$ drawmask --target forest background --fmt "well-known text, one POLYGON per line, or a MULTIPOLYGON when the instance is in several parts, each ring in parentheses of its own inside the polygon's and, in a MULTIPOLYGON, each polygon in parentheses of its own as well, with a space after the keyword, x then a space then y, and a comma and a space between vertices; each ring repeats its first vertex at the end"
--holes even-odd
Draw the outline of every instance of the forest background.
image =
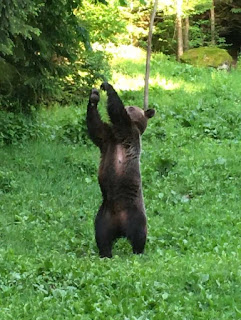
MULTIPOLYGON (((58 1, 2 0, 0 6, 0 34, 1 38, 0 49, 0 102, 1 110, 28 112, 30 106, 36 106, 42 103, 47 105, 54 101, 63 104, 67 102, 78 102, 92 85, 98 80, 111 79, 111 72, 109 64, 111 56, 106 53, 105 48, 109 43, 139 46, 146 49, 149 20, 152 3, 143 1, 120 2, 112 0, 107 3, 103 1, 88 1, 64 0, 58 1)), ((181 55, 185 50, 202 46, 216 45, 230 50, 235 59, 240 50, 240 31, 241 27, 240 16, 240 4, 236 1, 218 1, 214 2, 209 0, 159 1, 157 14, 155 19, 152 50, 170 55, 181 55)))

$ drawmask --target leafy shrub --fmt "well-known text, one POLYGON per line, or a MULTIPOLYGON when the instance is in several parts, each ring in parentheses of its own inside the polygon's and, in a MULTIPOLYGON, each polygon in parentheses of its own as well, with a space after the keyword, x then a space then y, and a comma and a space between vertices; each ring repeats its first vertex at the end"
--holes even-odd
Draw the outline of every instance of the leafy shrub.
POLYGON ((39 126, 36 120, 33 116, 28 116, 21 114, 16 114, 9 112, 0 111, 0 146, 12 144, 16 144, 27 140, 36 138, 41 136, 41 131, 39 126))
POLYGON ((65 144, 88 144, 90 141, 87 136, 86 117, 86 110, 76 106, 64 107, 60 107, 57 103, 51 110, 43 108, 38 114, 38 122, 43 136, 45 140, 61 142, 65 144), (52 114, 51 118, 49 118, 49 112, 53 113, 52 114))
POLYGON ((81 120, 73 122, 74 123, 68 123, 62 126, 61 130, 61 134, 59 138, 62 142, 69 144, 69 143, 73 144, 77 144, 81 142, 81 143, 86 144, 88 140, 87 139, 87 130, 84 122, 82 118, 81 120))

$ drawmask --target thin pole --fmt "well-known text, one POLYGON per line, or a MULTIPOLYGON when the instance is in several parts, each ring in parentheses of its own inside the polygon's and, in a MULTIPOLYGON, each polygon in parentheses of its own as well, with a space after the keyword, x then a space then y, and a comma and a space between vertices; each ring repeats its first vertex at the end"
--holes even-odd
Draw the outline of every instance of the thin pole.
POLYGON ((215 45, 215 7, 214 2, 213 0, 212 7, 210 10, 211 16, 210 18, 211 20, 211 44, 214 45, 215 45))
POLYGON ((146 69, 145 78, 144 97, 144 110, 147 110, 148 108, 148 103, 149 89, 149 85, 150 67, 151 50, 152 38, 152 33, 155 15, 157 10, 158 0, 155 0, 153 9, 151 14, 149 27, 148 40, 147 52, 146 61, 146 69))
POLYGON ((182 25, 182 8, 183 0, 177 0, 176 3, 177 6, 176 11, 176 17, 177 35, 177 61, 180 61, 180 58, 183 53, 183 42, 182 25))

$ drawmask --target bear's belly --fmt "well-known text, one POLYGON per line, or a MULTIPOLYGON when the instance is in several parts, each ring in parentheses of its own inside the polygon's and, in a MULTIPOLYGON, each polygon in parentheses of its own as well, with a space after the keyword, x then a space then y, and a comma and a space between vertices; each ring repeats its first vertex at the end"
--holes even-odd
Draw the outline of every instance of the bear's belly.
POLYGON ((102 157, 99 169, 99 182, 102 191, 108 199, 112 199, 121 198, 140 196, 141 192, 141 180, 139 166, 139 155, 133 154, 132 149, 127 149, 120 144, 118 144, 113 147, 108 148, 102 157))
POLYGON ((124 174, 125 173, 126 155, 126 151, 123 146, 119 144, 119 145, 116 146, 116 148, 114 156, 114 169, 115 173, 119 176, 124 174))
POLYGON ((99 169, 99 179, 101 182, 105 182, 105 184, 112 184, 115 182, 114 180, 121 176, 125 175, 126 171, 127 163, 126 151, 124 147, 120 144, 118 144, 115 146, 109 147, 106 152, 102 156, 102 157, 99 169))

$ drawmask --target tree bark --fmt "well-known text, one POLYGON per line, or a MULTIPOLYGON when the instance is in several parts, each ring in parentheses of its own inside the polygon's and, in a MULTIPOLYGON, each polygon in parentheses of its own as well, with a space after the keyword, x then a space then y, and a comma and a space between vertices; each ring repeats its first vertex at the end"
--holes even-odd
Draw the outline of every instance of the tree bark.
POLYGON ((186 16, 184 22, 185 22, 184 26, 183 35, 183 47, 184 51, 187 51, 189 48, 189 16, 186 16))
POLYGON ((183 1, 181 0, 176 0, 176 17, 177 35, 177 61, 180 61, 180 58, 183 53, 183 42, 182 25, 182 5, 183 1))
POLYGON ((212 8, 210 9, 210 13, 211 29, 211 44, 214 45, 216 44, 215 37, 215 15, 214 4, 214 0, 213 1, 212 8))
POLYGON ((152 35, 154 20, 156 14, 158 2, 158 0, 154 0, 154 4, 150 19, 149 29, 148 38, 147 52, 146 61, 146 69, 145 78, 144 97, 144 110, 147 110, 148 108, 149 89, 149 84, 150 66, 151 51, 152 39, 152 35))

